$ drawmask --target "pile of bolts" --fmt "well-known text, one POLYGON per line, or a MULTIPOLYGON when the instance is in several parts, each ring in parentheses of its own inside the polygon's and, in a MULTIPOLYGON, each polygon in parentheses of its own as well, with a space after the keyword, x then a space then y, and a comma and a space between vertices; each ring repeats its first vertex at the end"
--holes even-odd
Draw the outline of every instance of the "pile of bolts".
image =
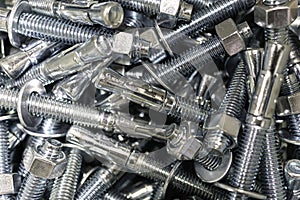
POLYGON ((157 200, 161 199, 178 200, 219 200, 270 199, 275 200, 300 199, 300 21, 297 0, 114 0, 110 1, 82 0, 6 0, 0 3, 0 199, 30 200, 35 199, 88 200, 92 199, 117 200, 157 200))

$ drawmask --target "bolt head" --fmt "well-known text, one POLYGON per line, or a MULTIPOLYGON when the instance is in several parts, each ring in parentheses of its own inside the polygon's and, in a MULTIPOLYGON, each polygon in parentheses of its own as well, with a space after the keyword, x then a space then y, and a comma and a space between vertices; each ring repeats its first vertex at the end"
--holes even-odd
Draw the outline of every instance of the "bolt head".
POLYGON ((35 176, 38 177, 48 179, 53 179, 62 175, 66 167, 66 157, 64 153, 61 153, 61 157, 59 159, 55 160, 51 160, 44 157, 37 152, 37 149, 36 149, 32 147, 29 148, 28 157, 25 159, 27 160, 24 164, 25 169, 35 176))
POLYGON ((15 173, 11 173, 7 174, 0 174, 0 195, 11 194, 17 193, 19 188, 21 184, 21 180, 19 175, 15 173))
POLYGON ((299 1, 295 0, 288 1, 284 4, 275 6, 269 6, 264 4, 262 0, 261 0, 256 4, 254 12, 254 20, 256 24, 262 27, 267 28, 272 28, 276 29, 283 28, 288 26, 297 18, 298 2, 299 1))
POLYGON ((242 36, 239 32, 239 30, 234 21, 230 18, 226 20, 215 26, 215 29, 227 53, 231 56, 236 54, 241 51, 245 49, 246 47, 244 40, 242 36))

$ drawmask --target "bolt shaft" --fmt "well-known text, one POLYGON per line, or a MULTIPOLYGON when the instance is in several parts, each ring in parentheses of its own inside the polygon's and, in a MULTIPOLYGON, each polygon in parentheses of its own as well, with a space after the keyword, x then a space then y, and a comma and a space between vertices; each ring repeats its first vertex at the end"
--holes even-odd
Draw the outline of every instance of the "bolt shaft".
POLYGON ((50 196, 50 200, 55 200, 72 199, 74 198, 81 169, 82 161, 82 157, 78 151, 79 150, 73 149, 72 149, 68 155, 67 162, 66 170, 62 176, 56 179, 52 188, 51 194, 50 196))
POLYGON ((272 128, 266 131, 266 137, 262 162, 262 170, 263 178, 264 180, 262 189, 264 194, 267 195, 268 199, 279 200, 283 200, 287 198, 286 195, 286 189, 287 189, 283 175, 284 174, 283 169, 283 163, 280 157, 279 146, 279 138, 277 137, 275 127, 272 127, 272 128))
POLYGON ((250 8, 255 5, 255 0, 224 0, 222 1, 215 2, 208 7, 202 8, 200 11, 193 14, 191 22, 189 24, 180 26, 178 29, 164 36, 166 40, 170 46, 175 45, 181 39, 185 36, 189 36, 193 37, 198 35, 206 30, 223 21, 228 18, 233 17, 239 12, 250 8))
MULTIPOLYGON (((203 44, 194 46, 178 56, 178 57, 170 59, 170 60, 163 64, 157 64, 157 70, 156 75, 163 81, 167 83, 174 80, 174 79, 178 79, 182 76, 187 77, 192 74, 196 70, 200 71, 207 64, 212 61, 212 59, 217 57, 226 53, 218 37, 214 37, 203 44)), ((148 73, 144 73, 142 79, 147 82, 152 84, 156 80, 148 73)))
MULTIPOLYGON (((12 173, 11 164, 8 150, 9 142, 9 134, 7 124, 4 122, 0 122, 0 174, 5 174, 12 173)), ((14 199, 12 195, 8 194, 3 194, 5 195, 0 195, 0 199, 5 199, 9 200, 10 199, 14 199)))
POLYGON ((41 15, 29 13, 22 13, 18 20, 18 24, 15 31, 20 34, 30 37, 46 40, 57 42, 60 41, 68 44, 81 43, 86 41, 94 35, 102 35, 110 37, 113 33, 113 31, 108 29, 100 28, 96 28, 89 26, 77 24, 70 21, 58 19, 52 17, 41 15))
POLYGON ((96 198, 94 197, 100 198, 102 199, 106 191, 117 181, 119 177, 118 174, 114 174, 110 169, 104 167, 100 167, 102 168, 97 169, 86 181, 81 187, 77 193, 75 199, 78 200, 90 200, 96 198))

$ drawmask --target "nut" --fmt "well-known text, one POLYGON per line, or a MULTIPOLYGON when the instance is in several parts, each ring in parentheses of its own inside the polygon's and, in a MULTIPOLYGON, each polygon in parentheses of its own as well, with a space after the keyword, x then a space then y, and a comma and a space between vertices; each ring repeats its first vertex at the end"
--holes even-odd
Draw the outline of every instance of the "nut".
POLYGON ((21 182, 20 176, 18 174, 14 173, 9 173, 11 174, 0 174, 0 195, 11 194, 17 193, 18 190, 20 186, 21 182))
POLYGON ((28 162, 24 162, 24 165, 25 169, 35 176, 38 177, 48 179, 53 179, 62 175, 67 164, 65 154, 61 154, 64 155, 60 158, 56 160, 51 160, 46 158, 41 155, 32 147, 29 149, 28 158, 28 162))
POLYGON ((273 6, 264 5, 263 0, 261 0, 256 4, 254 12, 254 19, 255 23, 262 27, 267 28, 273 28, 277 29, 286 27, 290 25, 297 17, 297 13, 298 1, 296 0, 287 1, 287 2, 281 5, 273 6))
POLYGON ((160 26, 162 26, 166 28, 173 28, 176 26, 177 18, 177 14, 179 11, 181 0, 175 0, 171 1, 167 0, 161 0, 160 3, 160 11, 157 16, 157 21, 160 26))
POLYGON ((243 37, 239 32, 239 30, 234 21, 230 18, 226 20, 215 26, 216 32, 220 39, 227 53, 231 56, 236 54, 241 51, 245 49, 246 47, 243 37))
POLYGON ((288 161, 285 167, 285 176, 288 183, 288 185, 289 189, 294 190, 298 190, 299 192, 300 182, 300 161, 295 159, 288 161))
POLYGON ((210 130, 221 130, 237 142, 237 138, 241 124, 241 123, 239 120, 224 113, 215 113, 217 114, 212 114, 210 118, 207 122, 205 126, 205 129, 210 130))

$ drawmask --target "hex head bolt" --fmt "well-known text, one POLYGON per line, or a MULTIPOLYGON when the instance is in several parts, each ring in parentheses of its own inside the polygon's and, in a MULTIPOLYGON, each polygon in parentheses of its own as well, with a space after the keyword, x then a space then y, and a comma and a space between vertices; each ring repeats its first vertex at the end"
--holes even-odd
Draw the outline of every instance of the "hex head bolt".
POLYGON ((240 61, 234 74, 225 96, 218 111, 210 116, 210 117, 206 122, 205 128, 207 131, 204 137, 204 142, 209 150, 210 150, 209 154, 212 154, 209 160, 207 155, 205 160, 198 158, 198 160, 203 162, 195 162, 195 167, 197 175, 205 182, 215 182, 219 180, 225 176, 230 168, 232 160, 232 152, 229 150, 233 148, 237 145, 237 140, 239 131, 241 124, 239 120, 241 116, 243 107, 244 107, 246 100, 246 68, 244 62, 240 61), (220 160, 221 158, 221 162, 215 162, 220 160), (227 123, 230 126, 226 126, 227 123))
POLYGON ((270 41, 277 42, 283 44, 287 44, 288 38, 288 28, 291 23, 297 18, 298 2, 297 0, 281 0, 277 1, 269 0, 259 0, 255 6, 254 15, 254 19, 255 23, 265 29, 265 40, 270 41))
POLYGON ((82 5, 74 3, 70 3, 54 0, 47 0, 43 1, 35 0, 28 0, 29 4, 32 6, 32 10, 35 12, 67 20, 70 20, 77 23, 81 23, 89 25, 99 24, 108 28, 118 28, 122 24, 124 16, 124 11, 120 4, 114 2, 90 3, 86 3, 86 5, 82 5))
MULTIPOLYGON (((230 175, 229 182, 230 185, 236 188, 247 191, 252 191, 256 176, 259 170, 259 166, 263 145, 265 138, 265 131, 270 127, 272 118, 275 113, 275 103, 279 94, 282 78, 282 74, 283 70, 286 65, 290 49, 287 45, 284 45, 272 43, 267 43, 265 50, 263 66, 257 81, 255 92, 252 97, 244 129, 241 134, 239 143, 233 165, 233 170, 230 175)), ((246 196, 239 193, 230 193, 227 199, 240 199, 246 196)))
POLYGON ((96 28, 89 26, 77 24, 70 21, 58 19, 52 17, 41 15, 31 13, 31 8, 27 1, 19 0, 14 6, 11 11, 1 8, 1 13, 7 13, 4 15, 2 15, 2 22, 3 24, 0 29, 8 33, 10 42, 13 46, 18 47, 25 41, 26 37, 31 37, 45 40, 55 42, 63 42, 68 44, 81 43, 86 41, 94 35, 100 35, 111 36, 114 31, 101 28, 96 28), (7 15, 7 18, 3 17, 7 15), (64 30, 68 30, 67 32, 64 30))
POLYGON ((218 1, 211 4, 211 6, 203 8, 197 12, 193 14, 192 18, 190 23, 181 26, 176 30, 165 35, 163 37, 169 46, 173 46, 185 36, 189 36, 193 37, 198 35, 206 30, 223 21, 231 17, 234 17, 237 13, 250 8, 255 4, 255 0, 225 0, 223 1, 218 1))
POLYGON ((118 143, 116 140, 107 137, 103 134, 96 134, 86 129, 76 126, 72 126, 67 135, 67 141, 81 144, 83 146, 88 149, 97 157, 104 158, 112 161, 120 166, 128 169, 133 172, 138 172, 142 176, 149 178, 156 181, 165 181, 173 187, 186 194, 195 194, 206 199, 214 199, 216 198, 223 199, 222 191, 211 185, 203 183, 200 179, 179 169, 172 171, 172 168, 165 166, 163 162, 156 159, 148 155, 134 151, 134 153, 128 145, 118 143))
POLYGON ((6 184, 1 186, 0 193, 0 198, 7 199, 14 199, 13 194, 17 192, 19 186, 20 188, 21 181, 20 177, 15 173, 12 173, 12 170, 8 147, 9 145, 9 137, 8 126, 6 122, 6 116, 1 116, 0 119, 0 170, 0 174, 1 184, 6 184))
POLYGON ((66 169, 62 176, 59 177, 55 179, 50 196, 49 200, 64 199, 74 199, 76 191, 78 186, 79 178, 81 171, 82 164, 83 160, 90 162, 93 158, 89 153, 89 152, 78 145, 69 144, 65 144, 62 146, 66 147, 68 152, 67 159, 66 169))
POLYGON ((246 48, 245 40, 252 36, 252 32, 250 28, 246 22, 239 25, 236 25, 234 21, 230 18, 219 24, 215 27, 218 35, 207 41, 204 44, 196 45, 192 47, 175 58, 172 58, 163 64, 157 64, 153 70, 152 68, 153 73, 144 73, 141 78, 145 81, 150 83, 157 82, 162 82, 168 86, 168 83, 178 79, 182 76, 187 77, 193 73, 196 70, 200 72, 204 66, 213 61, 213 60, 221 55, 229 54, 231 56, 236 54, 246 48), (233 39, 236 42, 232 42, 233 39))
POLYGON ((33 199, 40 199, 45 191, 48 179, 53 179, 53 178, 61 176, 65 168, 66 163, 65 160, 65 154, 61 150, 61 144, 58 140, 49 139, 43 144, 30 149, 30 157, 23 158, 29 160, 26 162, 25 168, 30 172, 25 178, 22 183, 21 189, 19 191, 17 198, 18 200, 33 199))

